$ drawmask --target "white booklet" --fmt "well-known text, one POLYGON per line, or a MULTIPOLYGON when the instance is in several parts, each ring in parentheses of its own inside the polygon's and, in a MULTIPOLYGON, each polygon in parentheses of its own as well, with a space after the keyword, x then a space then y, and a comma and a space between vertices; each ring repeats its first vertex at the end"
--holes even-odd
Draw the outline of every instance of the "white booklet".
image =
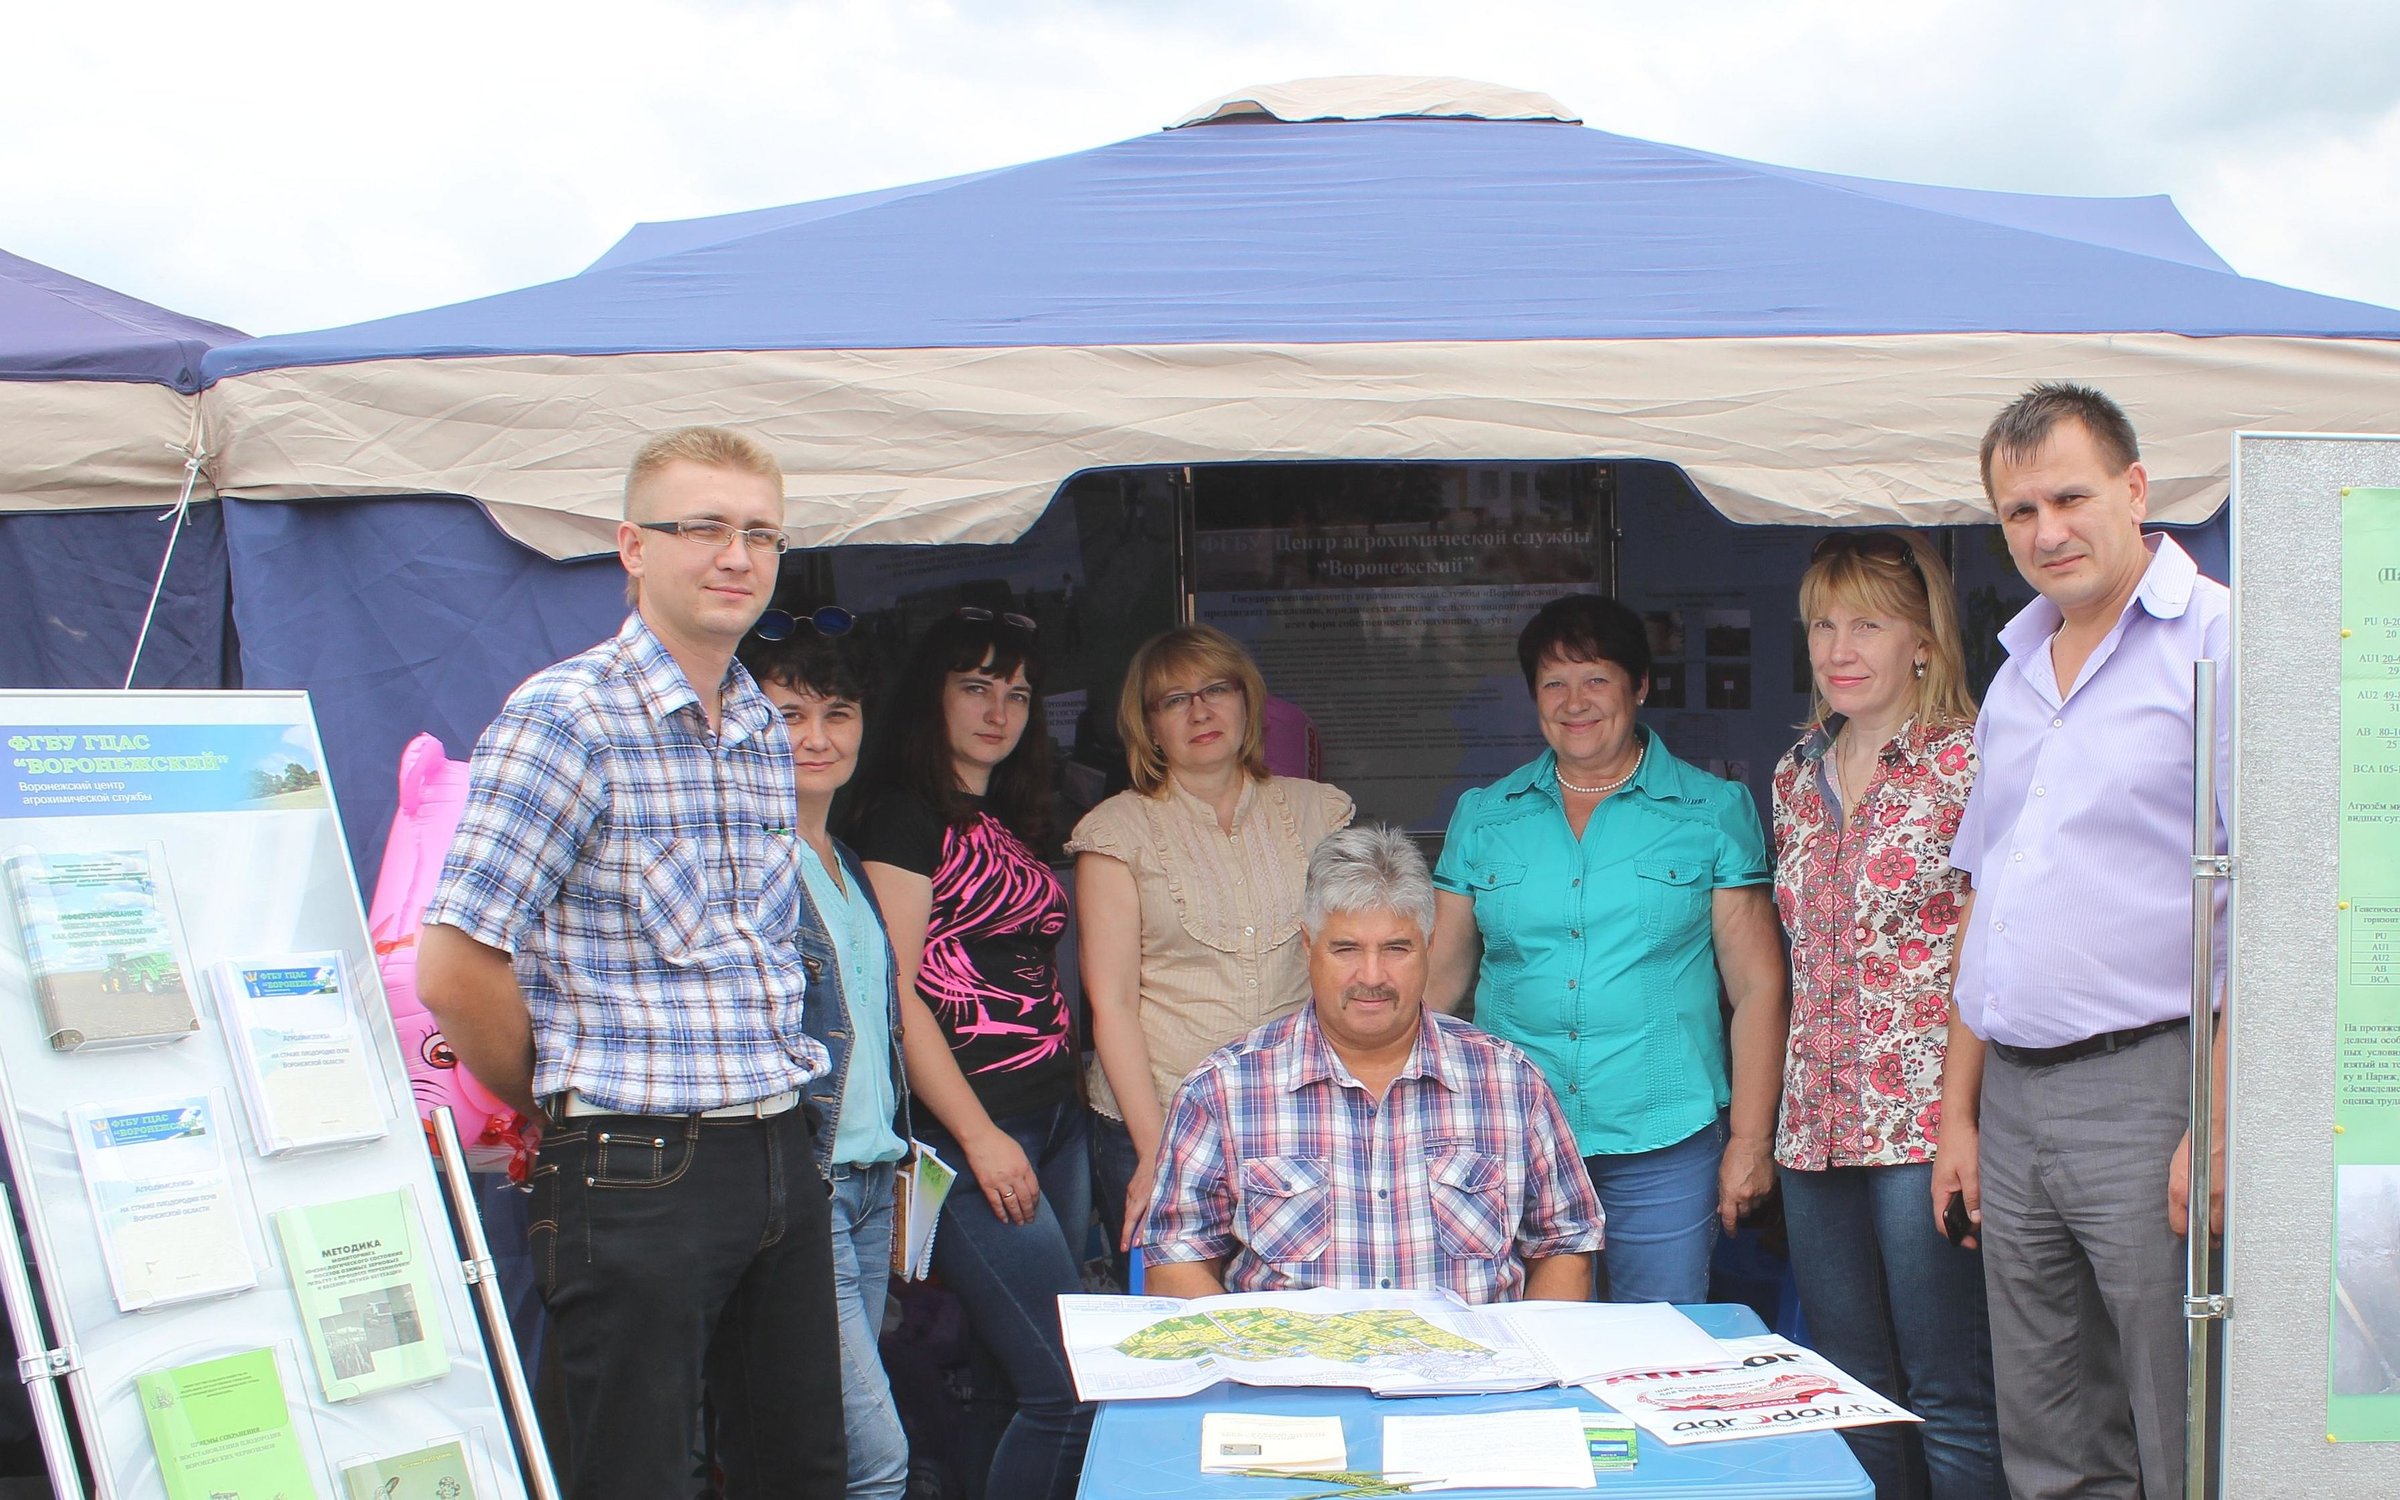
POLYGON ((225 1144, 221 1095, 194 1095, 81 1106, 70 1112, 70 1127, 98 1228, 116 1302, 122 1311, 132 1312, 167 1303, 240 1291, 256 1286, 258 1276, 248 1199, 225 1144))
POLYGON ((1721 1356, 1713 1365, 1662 1367, 1622 1372, 1585 1383, 1583 1387, 1669 1445, 1921 1419, 1809 1350, 1772 1334, 1721 1341, 1721 1356))
POLYGON ((220 963, 212 971, 213 985, 261 1155, 377 1139, 390 1129, 370 1040, 339 952, 313 952, 220 963))
POLYGON ((1086 1400, 1163 1398, 1192 1394, 1224 1379, 1259 1386, 1350 1386, 1389 1396, 1511 1391, 1574 1383, 1600 1370, 1668 1361, 1713 1362, 1723 1357, 1716 1342, 1671 1306, 1534 1302, 1472 1306, 1444 1292, 1317 1290, 1191 1298, 1062 1295, 1059 1300, 1065 1343, 1080 1396, 1086 1400))
POLYGON ((1204 1412, 1201 1429, 1201 1473, 1232 1474, 1270 1470, 1283 1473, 1336 1472, 1346 1469, 1348 1460, 1341 1419, 1338 1415, 1298 1416, 1232 1412, 1204 1412))

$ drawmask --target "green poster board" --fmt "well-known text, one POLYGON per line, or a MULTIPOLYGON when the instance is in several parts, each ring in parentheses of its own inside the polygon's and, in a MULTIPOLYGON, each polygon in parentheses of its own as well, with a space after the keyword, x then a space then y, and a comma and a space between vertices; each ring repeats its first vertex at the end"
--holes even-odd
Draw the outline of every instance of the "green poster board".
POLYGON ((2327 1431, 2333 1441, 2400 1441, 2400 490, 2353 487, 2341 491, 2342 598, 2335 1083, 2335 1202, 2327 1431))

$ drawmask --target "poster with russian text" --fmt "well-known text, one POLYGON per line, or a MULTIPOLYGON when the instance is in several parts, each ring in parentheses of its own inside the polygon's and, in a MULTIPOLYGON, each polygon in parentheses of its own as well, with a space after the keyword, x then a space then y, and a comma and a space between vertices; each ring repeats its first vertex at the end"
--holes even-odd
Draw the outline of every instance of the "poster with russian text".
POLYGON ((2342 494, 2342 596, 2336 1024, 2334 1244, 2332 1268, 2328 1435, 2334 1441, 2400 1441, 2400 489, 2350 488, 2342 494))
POLYGON ((1539 755, 1545 745, 1515 651, 1517 634, 1544 602, 1596 586, 1598 500, 1571 465, 1433 466, 1411 477, 1398 500, 1343 488, 1339 475, 1326 473, 1321 491, 1294 492, 1271 508, 1256 494, 1202 488, 1196 505, 1189 577, 1196 619, 1221 628, 1250 648, 1269 690, 1309 716, 1323 750, 1323 779, 1352 794, 1363 820, 1387 821, 1424 835, 1442 832, 1460 792, 1492 781, 1539 755))

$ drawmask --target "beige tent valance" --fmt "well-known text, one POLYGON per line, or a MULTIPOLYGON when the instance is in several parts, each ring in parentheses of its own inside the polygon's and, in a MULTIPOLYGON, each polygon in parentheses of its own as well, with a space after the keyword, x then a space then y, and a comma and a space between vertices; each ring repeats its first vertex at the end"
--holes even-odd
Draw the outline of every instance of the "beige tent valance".
POLYGON ((803 544, 1001 542, 1026 530, 1072 474, 1093 468, 1295 460, 1447 461, 1649 459, 1678 463, 1719 511, 1738 522, 1799 524, 1956 523, 1986 520, 1975 447, 1993 411, 2038 379, 2073 378, 2101 385, 2126 405, 2144 439, 2155 520, 2199 521, 2222 502, 2235 430, 2361 431, 2389 427, 2400 345, 2382 341, 2128 334, 2074 336, 1971 334, 1888 337, 821 351, 412 359, 272 370, 225 379, 203 397, 216 487, 232 496, 279 499, 403 493, 472 494, 517 539, 559 558, 610 550, 624 464, 646 434, 691 422, 737 425, 767 442, 785 466, 789 525, 803 544))

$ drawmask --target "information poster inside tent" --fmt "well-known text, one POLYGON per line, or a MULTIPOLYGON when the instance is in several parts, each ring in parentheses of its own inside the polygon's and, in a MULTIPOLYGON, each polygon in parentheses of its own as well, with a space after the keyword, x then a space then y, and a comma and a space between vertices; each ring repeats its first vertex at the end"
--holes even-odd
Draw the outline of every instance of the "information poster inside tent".
POLYGON ((1516 634, 1543 602, 1592 583, 1593 524, 1570 497, 1546 492, 1520 471, 1460 470, 1410 516, 1371 519, 1308 515, 1284 524, 1198 525, 1190 565, 1197 617, 1243 641, 1256 656, 1270 692, 1300 706, 1316 724, 1323 751, 1323 778, 1353 794, 1362 817, 1390 821, 1422 834, 1441 832, 1459 792, 1491 781, 1541 752, 1543 742, 1515 655, 1516 634))
POLYGON ((2400 489, 2352 488, 2341 497, 2343 574, 2341 662, 2335 1116, 2335 1221, 2332 1271, 2328 1435, 2334 1441, 2400 1441, 2400 489))

